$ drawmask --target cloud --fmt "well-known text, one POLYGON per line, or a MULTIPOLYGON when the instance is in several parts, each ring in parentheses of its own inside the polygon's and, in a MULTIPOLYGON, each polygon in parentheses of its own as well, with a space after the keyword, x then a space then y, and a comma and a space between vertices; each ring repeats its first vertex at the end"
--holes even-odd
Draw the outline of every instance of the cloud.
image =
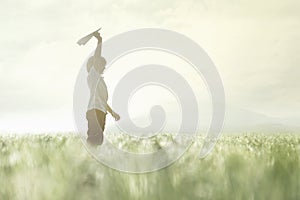
POLYGON ((142 27, 155 27, 166 28, 181 32, 196 41, 207 51, 219 68, 226 89, 227 101, 233 104, 273 116, 290 115, 296 115, 300 107, 299 80, 299 66, 300 62, 298 54, 300 46, 300 2, 296 0, 283 1, 279 0, 255 1, 211 1, 205 0, 199 1, 193 0, 181 1, 177 0, 155 1, 120 0, 114 1, 105 0, 101 1, 95 0, 87 1, 79 0, 69 1, 65 0, 57 1, 47 0, 39 1, 31 0, 27 1, 5 0, 1 2, 0 14, 1 32, 0 43, 0 110, 1 115, 12 113, 40 112, 72 105, 72 97, 73 87, 79 67, 89 53, 96 46, 92 42, 82 48, 75 45, 77 39, 91 30, 103 26, 102 35, 106 38, 127 30, 142 27))

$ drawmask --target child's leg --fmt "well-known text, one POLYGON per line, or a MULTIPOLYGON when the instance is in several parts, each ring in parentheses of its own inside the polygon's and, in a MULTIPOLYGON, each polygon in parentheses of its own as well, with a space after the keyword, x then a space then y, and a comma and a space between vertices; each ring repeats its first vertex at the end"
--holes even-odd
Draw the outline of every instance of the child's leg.
POLYGON ((103 130, 104 132, 106 114, 103 112, 99 110, 95 109, 91 110, 90 110, 86 113, 86 117, 88 121, 88 130, 87 134, 88 134, 87 142, 92 145, 97 146, 97 145, 101 145, 103 141, 103 130))

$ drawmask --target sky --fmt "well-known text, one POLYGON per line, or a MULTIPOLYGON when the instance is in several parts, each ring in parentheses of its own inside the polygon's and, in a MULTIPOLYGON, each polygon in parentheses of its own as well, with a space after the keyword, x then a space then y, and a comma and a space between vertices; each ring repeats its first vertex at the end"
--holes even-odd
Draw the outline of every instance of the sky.
POLYGON ((223 80, 228 108, 232 106, 255 113, 289 122, 293 125, 297 125, 300 114, 300 84, 299 80, 300 70, 300 58, 298 54, 300 50, 300 4, 299 0, 234 1, 222 0, 212 1, 188 0, 184 1, 174 0, 154 1, 138 0, 121 0, 117 1, 101 0, 84 1, 80 0, 45 0, 41 1, 33 0, 24 1, 10 0, 1 0, 0 15, 1 30, 0 63, 0 132, 41 132, 70 131, 74 130, 72 110, 74 84, 80 68, 86 58, 95 47, 95 43, 91 42, 82 48, 75 43, 80 37, 100 26, 104 27, 101 32, 104 40, 120 33, 134 29, 151 27, 169 29, 182 33, 201 45, 215 63, 223 80))

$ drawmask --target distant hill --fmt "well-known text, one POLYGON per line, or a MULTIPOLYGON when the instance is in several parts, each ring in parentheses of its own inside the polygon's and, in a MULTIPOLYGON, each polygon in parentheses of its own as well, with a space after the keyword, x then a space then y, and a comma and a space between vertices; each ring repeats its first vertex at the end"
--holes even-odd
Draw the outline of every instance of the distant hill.
MULTIPOLYGON (((300 133, 300 126, 298 125, 300 121, 296 118, 288 118, 290 119, 282 118, 278 118, 272 117, 256 112, 234 106, 227 106, 226 111, 226 115, 222 133, 245 133, 249 132, 270 133, 300 133)), ((207 130, 210 122, 211 114, 209 109, 202 108, 199 114, 199 122, 197 130, 203 132, 207 130)), ((178 113, 169 112, 168 115, 164 132, 173 132, 178 130, 179 125, 181 122, 179 118, 174 116, 178 116, 178 113)), ((142 116, 134 117, 134 121, 138 124, 150 124, 149 117, 142 116)), ((120 123, 129 131, 134 132, 134 130, 131 130, 130 127, 124 118, 120 123)), ((141 132, 140 134, 151 132, 152 130, 148 128, 141 132)))

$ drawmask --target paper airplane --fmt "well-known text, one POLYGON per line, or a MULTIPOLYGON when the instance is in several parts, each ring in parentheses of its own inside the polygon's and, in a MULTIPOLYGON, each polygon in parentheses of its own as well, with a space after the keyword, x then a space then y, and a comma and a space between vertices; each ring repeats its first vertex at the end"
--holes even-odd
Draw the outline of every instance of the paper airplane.
POLYGON ((83 37, 77 41, 77 44, 80 45, 84 45, 92 38, 94 33, 99 31, 99 29, 100 31, 102 27, 100 28, 95 31, 94 31, 91 33, 83 37))

